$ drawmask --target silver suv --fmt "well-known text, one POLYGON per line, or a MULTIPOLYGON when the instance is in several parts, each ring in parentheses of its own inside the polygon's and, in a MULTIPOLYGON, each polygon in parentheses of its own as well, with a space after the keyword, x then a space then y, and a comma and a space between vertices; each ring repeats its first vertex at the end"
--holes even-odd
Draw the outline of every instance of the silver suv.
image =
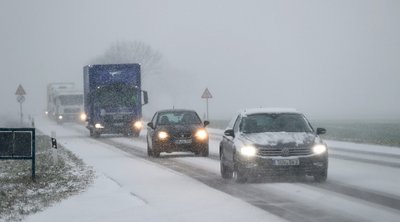
POLYGON ((261 108, 242 110, 232 119, 224 133, 222 141, 220 143, 220 162, 221 176, 226 179, 234 178, 238 182, 246 182, 249 177, 259 177, 271 174, 276 175, 291 173, 298 175, 308 175, 313 176, 315 181, 322 182, 327 179, 328 159, 328 148, 318 135, 326 133, 325 128, 320 128, 314 129, 304 115, 292 109, 270 109, 261 108))

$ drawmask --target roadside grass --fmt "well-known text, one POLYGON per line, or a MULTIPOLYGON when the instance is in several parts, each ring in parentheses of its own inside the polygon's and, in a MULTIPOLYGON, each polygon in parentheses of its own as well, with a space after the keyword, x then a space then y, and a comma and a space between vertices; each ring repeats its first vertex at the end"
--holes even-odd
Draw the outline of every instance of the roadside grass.
POLYGON ((49 136, 36 135, 36 180, 32 182, 31 175, 31 160, 0 160, 0 221, 20 221, 28 215, 36 213, 53 204, 82 191, 92 183, 94 178, 94 172, 90 167, 86 166, 82 160, 78 158, 71 152, 60 146, 57 150, 51 148, 49 136))

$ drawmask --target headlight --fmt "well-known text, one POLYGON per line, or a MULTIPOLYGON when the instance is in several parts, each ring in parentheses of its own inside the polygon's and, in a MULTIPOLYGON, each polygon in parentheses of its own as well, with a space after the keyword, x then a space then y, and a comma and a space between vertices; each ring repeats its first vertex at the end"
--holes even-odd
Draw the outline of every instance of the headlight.
POLYGON ((158 138, 162 140, 167 138, 169 136, 167 132, 161 131, 159 132, 158 133, 158 138))
POLYGON ((135 129, 141 129, 143 127, 143 123, 140 121, 136 121, 136 123, 135 121, 133 125, 135 129))
POLYGON ((241 148, 240 151, 241 155, 249 157, 255 156, 257 152, 257 149, 255 147, 251 146, 245 146, 241 148))
POLYGON ((58 117, 59 120, 62 120, 63 118, 62 114, 61 116, 60 114, 58 117))
POLYGON ((86 121, 87 117, 88 116, 84 113, 81 113, 80 118, 82 121, 86 121))
POLYGON ((314 144, 313 151, 315 154, 321 154, 325 152, 326 152, 327 148, 325 145, 321 144, 316 144, 315 146, 314 144))
POLYGON ((45 115, 48 115, 50 113, 47 111, 45 111, 45 115))
POLYGON ((201 129, 199 130, 195 133, 195 136, 197 139, 204 140, 208 138, 208 133, 205 131, 207 130, 201 129))
POLYGON ((105 127, 103 126, 99 123, 97 123, 94 125, 96 126, 94 127, 99 129, 100 128, 101 129, 105 127))

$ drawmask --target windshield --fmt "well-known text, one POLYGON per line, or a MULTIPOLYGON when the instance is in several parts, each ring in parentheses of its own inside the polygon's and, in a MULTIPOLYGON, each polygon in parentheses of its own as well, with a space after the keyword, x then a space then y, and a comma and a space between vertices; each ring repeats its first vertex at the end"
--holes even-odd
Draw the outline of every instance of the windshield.
POLYGON ((158 118, 158 124, 161 125, 183 125, 200 124, 201 122, 200 118, 198 117, 197 113, 190 111, 178 111, 174 112, 166 112, 160 113, 159 117, 158 118))
POLYGON ((83 103, 83 95, 62 95, 64 96, 59 96, 59 98, 62 106, 63 105, 82 105, 83 103))
POLYGON ((240 131, 244 133, 250 133, 271 132, 313 132, 311 127, 303 116, 299 114, 256 114, 254 115, 250 115, 243 118, 240 127, 240 131))
POLYGON ((113 85, 101 87, 92 93, 92 98, 94 99, 94 103, 99 106, 102 107, 118 106, 129 107, 135 106, 137 101, 137 90, 135 87, 126 85, 124 84, 113 84, 113 85))

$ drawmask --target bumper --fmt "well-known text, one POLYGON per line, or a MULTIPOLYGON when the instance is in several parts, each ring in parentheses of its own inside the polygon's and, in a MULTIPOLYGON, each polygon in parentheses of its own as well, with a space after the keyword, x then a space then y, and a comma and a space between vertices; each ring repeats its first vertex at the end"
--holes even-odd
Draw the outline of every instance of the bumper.
POLYGON ((304 156, 278 157, 274 157, 256 156, 251 158, 247 157, 246 158, 242 157, 236 159, 236 167, 241 171, 254 176, 265 175, 273 175, 296 174, 301 174, 314 175, 326 171, 328 167, 328 157, 327 153, 320 155, 315 154, 304 156))
POLYGON ((185 152, 189 151, 190 152, 196 152, 194 153, 200 152, 206 150, 208 150, 208 141, 198 141, 194 140, 189 143, 181 144, 175 142, 169 141, 155 141, 153 144, 153 149, 157 150, 159 152, 181 152, 179 151, 185 152))
POLYGON ((96 132, 102 134, 111 134, 126 133, 134 131, 136 132, 140 132, 141 130, 141 128, 136 128, 131 125, 133 124, 127 123, 109 123, 111 124, 106 124, 102 125, 102 128, 96 128, 96 127, 92 125, 88 125, 87 127, 88 129, 92 129, 96 132))

